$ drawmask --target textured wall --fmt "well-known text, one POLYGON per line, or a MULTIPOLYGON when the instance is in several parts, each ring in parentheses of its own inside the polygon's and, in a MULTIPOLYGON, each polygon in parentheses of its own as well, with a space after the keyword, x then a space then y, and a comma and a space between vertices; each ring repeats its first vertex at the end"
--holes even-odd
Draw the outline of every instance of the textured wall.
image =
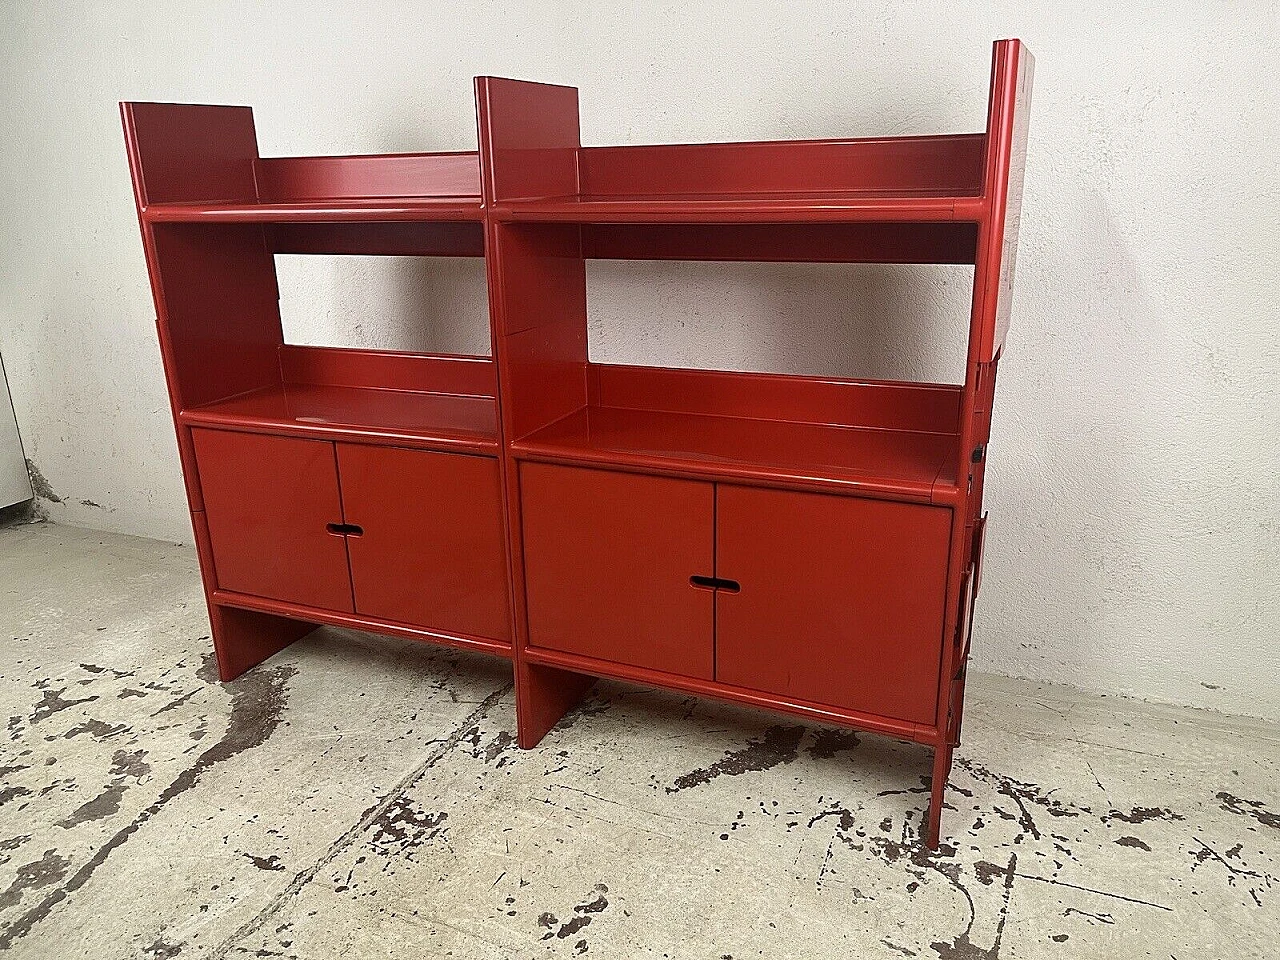
MULTIPOLYGON (((103 3, 7 4, 0 78, 0 340, 27 449, 44 478, 54 519, 186 541, 189 536, 115 103, 122 98, 254 104, 264 153, 327 153, 472 148, 475 137, 469 78, 484 72, 580 85, 586 144, 972 131, 983 127, 990 40, 1021 35, 1038 57, 1014 324, 1001 375, 988 484, 992 520, 975 655, 983 669, 1262 715, 1280 716, 1274 642, 1280 631, 1280 352, 1275 331, 1277 228, 1277 12, 1269 3, 1064 4, 806 3, 404 3, 103 3)), ((954 377, 966 306, 966 271, 949 268, 594 264, 591 273, 592 355, 598 359, 881 376, 954 377)), ((280 266, 288 330, 297 340, 457 348, 484 342, 483 278, 476 265, 292 259, 280 266)))

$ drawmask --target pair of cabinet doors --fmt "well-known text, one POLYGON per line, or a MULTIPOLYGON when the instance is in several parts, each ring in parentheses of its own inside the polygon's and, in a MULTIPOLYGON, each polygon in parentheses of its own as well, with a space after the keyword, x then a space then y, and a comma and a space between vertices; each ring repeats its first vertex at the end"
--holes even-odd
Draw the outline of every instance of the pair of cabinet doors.
POLYGON ((498 466, 495 458, 201 429, 191 431, 219 589, 469 636, 509 641, 508 591, 498 466))
POLYGON ((524 462, 519 474, 530 645, 925 724, 935 723, 951 519, 947 508, 524 462))

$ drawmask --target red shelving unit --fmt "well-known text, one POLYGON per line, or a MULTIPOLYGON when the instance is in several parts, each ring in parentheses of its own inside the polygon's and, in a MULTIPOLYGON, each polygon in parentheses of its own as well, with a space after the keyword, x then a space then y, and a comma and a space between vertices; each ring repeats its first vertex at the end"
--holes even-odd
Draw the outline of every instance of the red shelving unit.
POLYGON ((983 479, 996 370, 1007 329, 1033 59, 1016 39, 995 43, 987 130, 973 135, 583 148, 575 89, 487 77, 477 78, 478 152, 354 157, 259 158, 248 108, 122 104, 165 365, 222 676, 229 680, 321 622, 485 650, 514 660, 520 745, 533 747, 599 676, 650 684, 911 739, 934 748, 933 789, 923 835, 936 845, 945 783, 959 738, 972 606, 980 582, 983 479), (972 264, 975 282, 964 383, 924 384, 593 364, 587 354, 585 262, 588 258, 972 264), (488 275, 493 360, 285 345, 276 303, 274 253, 484 256, 488 275))

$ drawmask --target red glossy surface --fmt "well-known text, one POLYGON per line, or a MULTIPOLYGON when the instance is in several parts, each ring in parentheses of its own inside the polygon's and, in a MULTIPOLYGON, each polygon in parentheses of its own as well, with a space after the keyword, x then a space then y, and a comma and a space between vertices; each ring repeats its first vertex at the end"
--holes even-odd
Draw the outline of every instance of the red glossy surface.
MULTIPOLYGON (((510 654, 515 662, 519 744, 532 747, 599 674, 663 686, 931 743, 936 752, 926 838, 937 843, 945 781, 959 737, 972 606, 982 555, 982 501, 996 366, 1008 329, 1032 78, 1031 55, 1015 39, 994 44, 987 130, 973 135, 845 140, 581 148, 576 89, 485 77, 476 79, 478 153, 260 159, 247 108, 121 104, 165 367, 222 676, 232 677, 321 621, 510 654), (602 366, 588 363, 585 258, 975 264, 965 384, 953 387, 602 366), (283 346, 272 253, 485 256, 495 360, 463 360, 283 346), (315 578, 307 516, 333 511, 322 477, 294 496, 299 474, 289 450, 334 449, 327 441, 358 441, 366 479, 341 493, 397 535, 347 536, 354 568, 373 569, 373 587, 395 594, 370 617, 343 609, 324 597, 288 600, 293 570, 315 578), (472 557, 469 545, 432 552, 426 541, 482 534, 468 513, 496 497, 504 518, 511 643, 391 617, 441 618, 428 590, 400 590, 404 567, 446 576, 446 556, 472 557), (388 446, 489 454, 500 478, 461 484, 448 497, 417 503, 411 490, 443 483, 419 468, 438 456, 388 446), (717 526, 705 503, 718 484, 729 513, 720 518, 719 575, 744 580, 738 594, 694 588, 672 571, 712 552, 717 526), (279 443, 260 458, 219 449, 212 426, 248 431, 236 443, 279 443), (257 564, 262 596, 217 588, 218 575, 257 564), (728 660, 717 680, 708 661, 716 605, 728 660), (931 630, 941 639, 932 673, 923 654, 931 630), (563 648, 531 645, 531 629, 563 648)), ((498 634, 504 602, 474 600, 471 616, 485 607, 498 634)), ((493 550, 475 547, 481 555, 493 598, 493 550)))
POLYGON ((875 138, 591 147, 580 150, 579 163, 582 195, 696 194, 737 196, 766 194, 879 192, 890 193, 930 192, 942 195, 977 196, 981 191, 985 144, 981 134, 875 138))
POLYGON ((446 632, 417 625, 379 619, 362 615, 330 610, 216 589, 211 596, 211 602, 223 608, 262 612, 289 619, 281 622, 302 622, 309 631, 316 624, 324 624, 477 651, 507 658, 511 657, 511 645, 493 639, 446 632))
POLYGON ((345 538, 328 533, 327 525, 343 520, 334 450, 331 443, 200 429, 192 430, 218 586, 222 589, 340 611, 353 611, 345 538))
POLYGON ((713 592, 691 585, 692 575, 710 575, 714 568, 713 537, 714 492, 711 484, 536 464, 520 465, 529 645, 709 680, 713 674, 713 592))
POLYGON ((714 479, 735 479, 794 483, 929 502, 955 496, 955 437, 950 435, 867 429, 801 423, 591 406, 511 445, 521 458, 646 469, 714 479))
POLYGON ((582 227, 583 254, 589 259, 753 261, 761 262, 906 263, 972 264, 976 257, 977 223, 944 221, 927 223, 840 222, 802 223, 667 224, 659 223, 621 224, 587 224, 582 227))
POLYGON ((474 152, 259 158, 255 164, 257 198, 269 202, 309 201, 318 198, 370 198, 449 197, 464 198, 479 203, 480 189, 479 156, 474 152))
MULTIPOLYGON (((889 735, 931 745, 937 742, 937 733, 933 726, 897 720, 875 713, 862 713, 827 704, 809 702, 790 697, 737 687, 724 683, 623 664, 587 656, 531 647, 523 653, 527 662, 555 668, 559 671, 574 671, 568 676, 605 677, 653 687, 671 689, 791 715, 815 723, 850 727, 889 735)), ((560 716, 574 704, 570 703, 555 716, 560 716)))
POLYGON ((326 223, 383 221, 387 222, 437 220, 447 221, 478 220, 482 214, 478 203, 451 197, 422 197, 418 198, 370 198, 354 200, 329 199, 293 202, 191 203, 153 203, 144 208, 143 215, 149 223, 326 223))
POLYGON ((494 215, 503 220, 551 223, 771 223, 869 221, 927 221, 978 220, 986 211, 981 197, 921 191, 910 193, 879 191, 769 194, 732 197, 710 194, 586 195, 500 203, 494 207, 494 215))
POLYGON ((337 440, 358 438, 376 442, 487 452, 496 450, 494 400, 487 398, 416 392, 352 388, 313 384, 288 384, 249 393, 182 412, 182 422, 193 425, 220 426, 255 432, 294 435, 337 440))
POLYGON ((951 517, 947 509, 814 494, 721 485, 716 497, 717 575, 740 583, 739 592, 716 591, 716 680, 742 687, 931 726, 935 719, 951 517))
POLYGON ((344 522, 361 527, 363 534, 347 537, 356 612, 373 618, 426 626, 445 632, 510 641, 506 555, 498 466, 494 458, 344 444, 337 444, 344 522))

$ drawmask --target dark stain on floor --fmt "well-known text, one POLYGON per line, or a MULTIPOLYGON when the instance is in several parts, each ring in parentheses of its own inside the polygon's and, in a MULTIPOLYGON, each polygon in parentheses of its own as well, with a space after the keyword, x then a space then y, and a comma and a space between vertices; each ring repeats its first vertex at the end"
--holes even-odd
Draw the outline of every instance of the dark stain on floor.
POLYGON ((670 794, 693 787, 704 785, 721 776, 737 776, 750 772, 764 771, 795 760, 800 742, 805 733, 805 727, 776 725, 768 728, 761 738, 749 740, 746 746, 739 750, 727 752, 723 758, 706 768, 698 769, 677 777, 665 791, 670 794))

